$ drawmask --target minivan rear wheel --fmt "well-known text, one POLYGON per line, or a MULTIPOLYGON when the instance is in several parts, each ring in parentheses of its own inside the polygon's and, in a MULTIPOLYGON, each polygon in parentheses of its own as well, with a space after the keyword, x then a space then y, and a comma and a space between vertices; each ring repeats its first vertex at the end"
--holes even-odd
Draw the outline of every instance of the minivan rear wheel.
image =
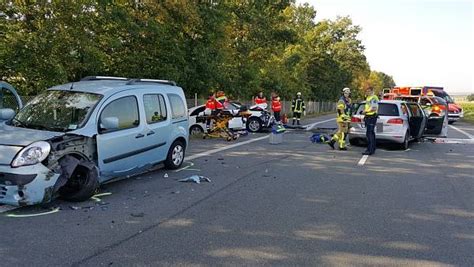
POLYGON ((185 151, 185 146, 183 142, 179 140, 175 140, 169 149, 167 157, 165 161, 165 167, 168 169, 177 169, 181 166, 184 161, 185 151))
POLYGON ((400 146, 400 149, 405 150, 407 150, 409 147, 409 135, 410 137, 408 130, 405 135, 404 141, 403 142, 400 146))

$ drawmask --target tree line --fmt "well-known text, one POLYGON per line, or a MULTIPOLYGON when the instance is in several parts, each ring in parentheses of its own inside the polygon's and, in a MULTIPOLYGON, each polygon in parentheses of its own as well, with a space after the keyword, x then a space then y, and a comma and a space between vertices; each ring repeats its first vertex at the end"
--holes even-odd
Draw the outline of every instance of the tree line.
POLYGON ((198 1, 187 0, 173 1, 132 1, 83 0, 79 1, 0 1, 0 78, 14 85, 22 95, 34 95, 53 85, 78 80, 86 76, 102 75, 166 79, 176 81, 185 91, 188 96, 198 95, 205 98, 210 91, 224 90, 229 97, 237 99, 248 99, 263 89, 267 96, 276 91, 284 99, 289 99, 301 91, 306 98, 327 101, 337 100, 343 87, 351 87, 356 97, 362 94, 361 90, 371 85, 377 90, 396 85, 392 77, 384 73, 371 70, 364 53, 364 47, 358 36, 362 29, 346 17, 315 22, 317 13, 316 8, 307 4, 297 5, 293 0, 264 1, 216 0, 198 1))

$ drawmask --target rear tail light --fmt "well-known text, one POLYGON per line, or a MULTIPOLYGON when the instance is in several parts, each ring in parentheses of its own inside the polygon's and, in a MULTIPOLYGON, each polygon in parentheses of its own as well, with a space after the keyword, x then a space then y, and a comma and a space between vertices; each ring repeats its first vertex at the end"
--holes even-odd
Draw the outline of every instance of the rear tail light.
POLYGON ((361 123, 362 121, 360 118, 356 117, 352 117, 351 120, 352 123, 361 123))
POLYGON ((403 124, 403 119, 399 118, 392 118, 394 119, 389 119, 387 122, 387 124, 403 124))

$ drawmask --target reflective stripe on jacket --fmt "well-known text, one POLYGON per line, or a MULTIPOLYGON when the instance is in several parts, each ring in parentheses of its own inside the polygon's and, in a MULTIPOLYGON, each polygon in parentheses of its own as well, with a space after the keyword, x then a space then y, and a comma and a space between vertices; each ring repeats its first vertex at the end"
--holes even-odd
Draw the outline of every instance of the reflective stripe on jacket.
POLYGON ((372 95, 367 97, 364 109, 366 117, 367 116, 371 116, 377 114, 378 110, 378 104, 379 100, 377 96, 376 95, 372 95))
POLYGON ((303 99, 299 99, 301 98, 297 99, 294 99, 292 102, 292 111, 295 112, 301 113, 302 112, 305 110, 305 105, 303 99))
POLYGON ((337 104, 337 122, 348 122, 349 119, 351 114, 351 106, 350 108, 351 101, 350 99, 346 99, 344 96, 340 98, 337 104))

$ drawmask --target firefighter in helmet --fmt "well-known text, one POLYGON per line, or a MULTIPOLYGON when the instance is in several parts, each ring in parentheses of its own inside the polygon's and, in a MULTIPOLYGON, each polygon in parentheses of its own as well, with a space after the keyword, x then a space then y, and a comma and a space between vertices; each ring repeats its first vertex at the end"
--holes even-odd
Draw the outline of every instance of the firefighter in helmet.
POLYGON ((337 104, 337 117, 336 121, 338 126, 338 130, 336 134, 334 134, 332 138, 328 144, 333 150, 336 142, 339 142, 339 150, 347 150, 345 141, 349 128, 350 119, 351 113, 351 109, 350 88, 345 87, 342 91, 342 95, 337 104))
POLYGON ((302 100, 302 96, 301 92, 298 92, 295 99, 293 99, 291 108, 293 113, 293 118, 292 125, 294 125, 296 120, 298 126, 299 124, 300 126, 300 120, 302 112, 303 113, 305 113, 305 104, 303 98, 302 100))

